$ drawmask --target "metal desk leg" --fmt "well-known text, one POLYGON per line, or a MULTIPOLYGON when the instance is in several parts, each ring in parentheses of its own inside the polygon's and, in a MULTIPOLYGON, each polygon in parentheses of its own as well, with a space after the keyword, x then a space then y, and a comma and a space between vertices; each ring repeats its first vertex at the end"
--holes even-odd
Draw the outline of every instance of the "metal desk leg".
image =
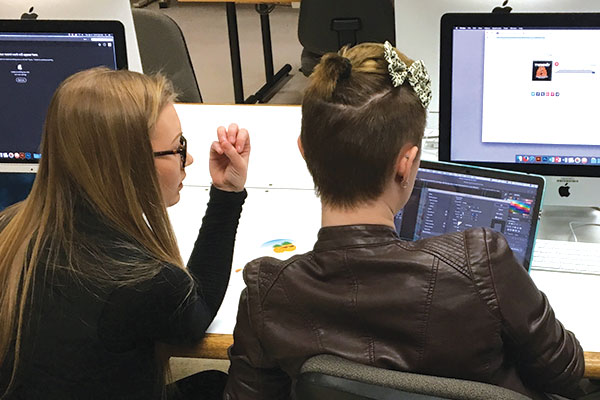
POLYGON ((257 10, 260 14, 261 29, 264 60, 266 80, 267 83, 270 83, 273 79, 274 72, 273 59, 271 36, 269 14, 270 10, 266 4, 258 4, 257 10))
POLYGON ((234 90, 234 95, 235 103, 244 103, 243 85, 241 67, 241 62, 238 31, 237 23, 236 8, 235 3, 231 2, 227 2, 226 5, 227 19, 230 53, 234 90))
POLYGON ((264 4, 257 4, 256 9, 260 15, 264 60, 265 68, 266 84, 261 87, 255 94, 248 97, 245 102, 252 104, 257 102, 264 103, 273 96, 272 90, 280 80, 286 77, 291 70, 291 65, 285 64, 275 75, 274 73, 272 48, 270 27, 269 14, 275 6, 264 4))

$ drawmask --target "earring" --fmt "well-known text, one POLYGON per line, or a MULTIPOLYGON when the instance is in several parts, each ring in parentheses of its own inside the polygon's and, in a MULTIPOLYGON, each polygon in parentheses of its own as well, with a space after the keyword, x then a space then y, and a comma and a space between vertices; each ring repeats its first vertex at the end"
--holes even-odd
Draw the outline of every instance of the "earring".
POLYGON ((402 189, 407 189, 408 187, 408 182, 406 179, 405 181, 403 177, 400 177, 401 181, 400 186, 402 189))

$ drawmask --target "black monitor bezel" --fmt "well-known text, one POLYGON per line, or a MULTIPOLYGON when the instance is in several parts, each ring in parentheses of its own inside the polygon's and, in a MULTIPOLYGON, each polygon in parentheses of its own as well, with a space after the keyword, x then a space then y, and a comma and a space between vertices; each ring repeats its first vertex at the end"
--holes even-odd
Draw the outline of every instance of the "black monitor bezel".
POLYGON ((562 28, 595 28, 600 30, 600 13, 509 13, 505 14, 497 13, 449 13, 442 16, 440 34, 440 74, 439 143, 438 156, 439 160, 479 166, 552 176, 582 176, 595 177, 600 174, 600 166, 580 165, 526 164, 514 163, 482 162, 463 160, 451 160, 451 125, 452 93, 451 81, 452 73, 453 39, 452 33, 455 27, 465 26, 472 27, 509 27, 513 26, 533 28, 557 27, 562 28))
POLYGON ((9 20, 5 19, 0 21, 0 32, 48 33, 110 33, 114 35, 116 65, 118 69, 128 69, 126 42, 125 37, 125 30, 123 25, 120 21, 112 20, 45 20, 41 19, 29 20, 14 20, 16 19, 9 20))

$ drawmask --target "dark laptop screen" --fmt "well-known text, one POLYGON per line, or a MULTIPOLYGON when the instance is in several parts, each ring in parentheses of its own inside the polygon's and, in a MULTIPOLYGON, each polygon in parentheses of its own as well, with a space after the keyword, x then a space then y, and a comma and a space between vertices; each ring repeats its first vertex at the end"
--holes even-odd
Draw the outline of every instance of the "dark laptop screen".
POLYGON ((67 77, 79 71, 97 66, 105 66, 112 69, 123 67, 124 42, 121 23, 113 21, 0 21, 0 112, 0 163, 35 163, 41 157, 39 148, 45 115, 51 98, 58 85, 67 77), (102 29, 103 23, 106 29, 102 29))
POLYGON ((452 232, 462 231, 472 227, 488 227, 503 233, 517 258, 524 266, 528 267, 535 238, 536 225, 543 183, 523 182, 511 179, 511 175, 503 176, 491 172, 487 175, 481 175, 483 170, 473 168, 469 169, 478 173, 462 172, 458 168, 448 167, 444 164, 423 162, 416 179, 414 189, 405 208, 396 215, 395 222, 398 234, 403 239, 412 241, 452 232))

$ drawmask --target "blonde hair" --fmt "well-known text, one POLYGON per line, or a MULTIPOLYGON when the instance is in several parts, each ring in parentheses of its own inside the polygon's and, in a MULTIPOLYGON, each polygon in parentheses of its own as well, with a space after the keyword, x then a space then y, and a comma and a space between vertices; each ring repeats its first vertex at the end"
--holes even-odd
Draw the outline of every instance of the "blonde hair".
MULTIPOLYGON (((363 43, 354 47, 341 49, 338 53, 325 54, 310 77, 310 81, 303 98, 301 140, 307 165, 323 203, 337 207, 348 208, 374 199, 381 195, 387 181, 392 174, 396 157, 403 145, 409 143, 420 147, 426 121, 426 111, 408 81, 397 87, 393 87, 388 70, 388 63, 384 57, 384 45, 376 43, 363 43)), ((401 60, 410 66, 414 61, 394 48, 401 60)))
MULTIPOLYGON (((79 280, 119 285, 127 285, 155 276, 163 262, 184 267, 162 198, 154 163, 150 135, 162 109, 176 98, 169 80, 159 76, 147 76, 133 72, 95 68, 72 75, 61 84, 52 98, 45 122, 41 149, 42 157, 32 191, 26 200, 5 210, 0 216, 0 286, 0 364, 8 360, 7 356, 13 349, 14 355, 11 384, 15 377, 23 329, 27 320, 28 300, 32 296, 38 264, 45 264, 48 269, 61 267, 79 280), (142 247, 147 260, 111 260, 116 267, 111 269, 80 262, 82 251, 88 255, 100 251, 96 244, 83 242, 78 210, 87 210, 115 232, 116 246, 142 247)), ((99 258, 111 256, 96 253, 99 258)))

